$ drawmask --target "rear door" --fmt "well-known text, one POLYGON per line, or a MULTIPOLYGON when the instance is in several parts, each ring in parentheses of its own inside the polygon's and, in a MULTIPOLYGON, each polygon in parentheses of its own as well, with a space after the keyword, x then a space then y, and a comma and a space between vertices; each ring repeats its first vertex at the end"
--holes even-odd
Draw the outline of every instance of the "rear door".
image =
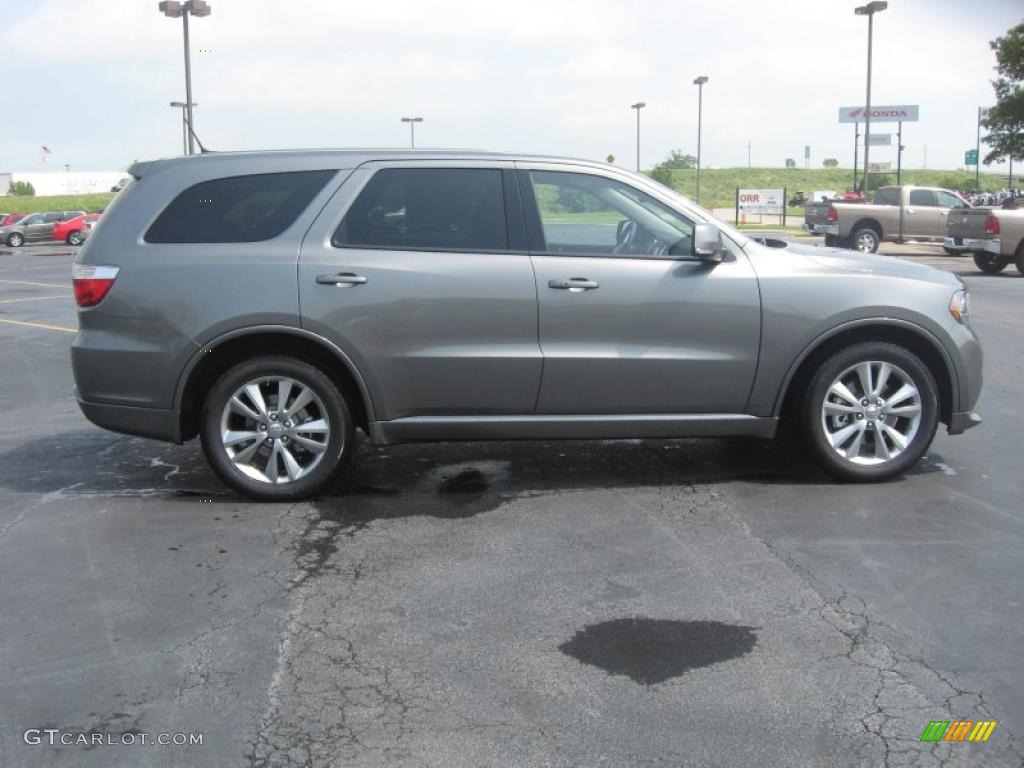
POLYGON ((319 217, 304 240, 300 254, 299 289, 303 326, 330 339, 352 359, 368 385, 378 421, 412 416, 526 414, 534 412, 541 371, 536 292, 511 162, 431 161, 401 162, 368 162, 353 172, 319 217))
POLYGON ((61 212, 49 212, 43 214, 41 219, 27 227, 26 226, 25 237, 27 241, 38 241, 51 239, 54 226, 61 220, 61 212))
POLYGON ((563 165, 521 164, 520 183, 539 295, 540 339, 545 362, 537 412, 547 414, 743 413, 753 381, 759 350, 761 311, 757 278, 741 249, 733 244, 730 257, 715 265, 691 257, 694 219, 608 171, 563 165))
POLYGON ((946 218, 948 210, 940 208, 935 191, 928 189, 910 189, 907 204, 904 214, 904 236, 915 237, 944 237, 946 232, 946 218))

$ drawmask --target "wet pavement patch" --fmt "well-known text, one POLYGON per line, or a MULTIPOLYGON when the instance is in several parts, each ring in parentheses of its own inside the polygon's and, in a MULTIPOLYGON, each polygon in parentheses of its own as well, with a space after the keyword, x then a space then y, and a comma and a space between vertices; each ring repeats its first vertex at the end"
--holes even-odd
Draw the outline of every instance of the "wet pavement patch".
POLYGON ((757 645, 756 628, 713 621, 686 621, 645 618, 622 618, 591 625, 575 634, 573 638, 559 646, 559 650, 585 664, 596 666, 611 675, 625 675, 638 684, 653 685, 682 675, 689 670, 707 666, 743 656, 757 645))

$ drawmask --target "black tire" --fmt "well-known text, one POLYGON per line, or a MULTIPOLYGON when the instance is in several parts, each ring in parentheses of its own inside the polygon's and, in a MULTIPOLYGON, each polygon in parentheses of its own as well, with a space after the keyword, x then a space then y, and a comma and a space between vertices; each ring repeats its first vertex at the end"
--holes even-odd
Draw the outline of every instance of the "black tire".
POLYGON ((880 243, 880 237, 878 231, 872 227, 865 226, 859 228, 852 233, 850 239, 850 248, 867 253, 877 253, 880 243))
POLYGON ((16 248, 21 247, 24 243, 24 236, 17 232, 15 232, 8 235, 6 242, 8 246, 16 248))
MULTIPOLYGON (((810 380, 800 408, 801 426, 807 447, 816 463, 835 478, 849 482, 871 482, 889 479, 906 471, 918 461, 932 443, 938 424, 938 396, 934 377, 918 357, 903 347, 886 342, 863 342, 841 349, 823 362, 810 380), (918 391, 921 411, 916 433, 897 456, 878 464, 859 464, 838 454, 829 441, 822 409, 833 382, 851 367, 866 361, 889 363, 896 366, 909 377, 918 391)), ((870 440, 875 441, 876 435, 872 434, 870 440)))
POLYGON ((211 467, 226 484, 246 496, 265 501, 292 501, 315 496, 332 482, 353 452, 354 428, 349 405, 341 391, 322 370, 299 359, 281 355, 269 355, 254 358, 234 366, 223 374, 210 389, 203 404, 200 426, 200 434, 204 452, 211 467), (248 382, 267 376, 286 376, 311 389, 323 404, 329 422, 332 426, 322 458, 305 476, 279 484, 274 484, 249 477, 236 467, 227 453, 220 436, 222 414, 232 395, 248 382))
POLYGON ((82 235, 80 230, 73 230, 66 236, 66 244, 73 246, 78 246, 82 244, 83 240, 82 235))
POLYGON ((1024 241, 1022 241, 1016 250, 1014 258, 1016 268, 1021 275, 1024 275, 1024 241))
POLYGON ((974 263, 980 271, 989 274, 997 274, 1006 268, 1010 262, 1009 258, 986 252, 974 252, 973 257, 974 263))

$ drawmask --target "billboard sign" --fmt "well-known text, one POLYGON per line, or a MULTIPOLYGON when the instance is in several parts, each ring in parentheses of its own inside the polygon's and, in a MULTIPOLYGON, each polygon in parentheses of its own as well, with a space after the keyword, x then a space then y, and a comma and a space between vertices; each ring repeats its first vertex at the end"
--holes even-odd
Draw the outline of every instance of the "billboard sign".
MULTIPOLYGON (((886 106, 871 106, 870 122, 917 122, 919 118, 919 105, 888 105, 886 106)), ((839 107, 839 123, 860 123, 865 121, 866 112, 863 106, 839 107)))
POLYGON ((876 134, 872 133, 869 137, 869 145, 874 146, 887 146, 892 144, 892 134, 876 134))
POLYGON ((741 212, 750 213, 783 214, 785 201, 783 189, 739 189, 738 194, 738 207, 741 212))
POLYGON ((871 162, 869 165, 869 173, 879 173, 891 170, 892 166, 891 162, 871 162))

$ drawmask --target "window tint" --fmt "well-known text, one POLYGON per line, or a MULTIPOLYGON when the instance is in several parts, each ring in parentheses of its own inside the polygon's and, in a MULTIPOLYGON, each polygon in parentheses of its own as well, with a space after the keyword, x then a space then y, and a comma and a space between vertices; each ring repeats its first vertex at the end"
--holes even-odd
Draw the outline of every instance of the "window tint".
POLYGON ((877 205, 899 205, 899 188, 893 187, 887 188, 882 188, 876 191, 873 202, 877 205))
POLYGON ((641 191, 624 183, 594 175, 565 172, 531 171, 530 176, 542 228, 543 250, 550 253, 562 253, 612 255, 626 257, 657 257, 688 256, 692 254, 693 222, 641 191))
POLYGON ((936 207, 935 193, 930 190, 915 189, 910 191, 909 200, 909 205, 927 207, 936 207))
POLYGON ((965 207, 965 203, 957 196, 948 192, 942 191, 938 191, 936 194, 938 198, 938 203, 940 207, 951 208, 960 208, 965 207))
POLYGON ((190 187, 177 196, 160 215, 146 234, 145 241, 151 243, 204 243, 253 242, 274 238, 290 226, 336 171, 322 170, 240 176, 211 180, 190 187))
POLYGON ((332 239, 333 245, 340 247, 365 247, 449 250, 508 250, 508 241, 501 170, 495 169, 396 169, 379 170, 370 180, 350 208, 332 239))
POLYGON ((28 216, 20 220, 19 224, 26 226, 36 224, 43 223, 44 219, 42 214, 37 214, 28 216))

